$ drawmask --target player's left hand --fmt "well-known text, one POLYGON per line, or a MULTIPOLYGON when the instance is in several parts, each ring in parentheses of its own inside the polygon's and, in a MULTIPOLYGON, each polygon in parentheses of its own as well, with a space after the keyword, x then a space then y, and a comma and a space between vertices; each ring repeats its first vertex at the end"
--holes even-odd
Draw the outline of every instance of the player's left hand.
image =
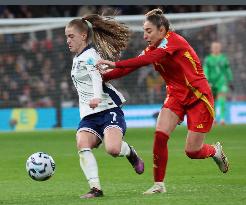
POLYGON ((94 108, 98 107, 98 106, 101 101, 101 99, 99 98, 94 98, 90 100, 89 104, 90 108, 94 109, 94 108))

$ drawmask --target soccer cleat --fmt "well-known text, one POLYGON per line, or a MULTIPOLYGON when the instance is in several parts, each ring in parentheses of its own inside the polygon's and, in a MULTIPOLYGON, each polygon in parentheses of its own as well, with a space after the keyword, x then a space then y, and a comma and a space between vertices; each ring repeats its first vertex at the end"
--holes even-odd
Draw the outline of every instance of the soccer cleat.
POLYGON ((89 192, 85 194, 80 196, 81 199, 86 199, 91 198, 102 197, 103 195, 103 191, 98 189, 94 187, 89 191, 89 192))
POLYGON ((215 161, 219 168, 221 172, 226 173, 228 171, 229 167, 229 163, 227 158, 223 151, 221 144, 218 141, 214 146, 214 147, 216 151, 215 155, 212 157, 214 161, 215 161))
POLYGON ((149 195, 159 193, 166 193, 166 189, 164 183, 160 182, 162 183, 155 183, 153 186, 143 193, 145 195, 149 195))
POLYGON ((136 173, 141 174, 144 172, 144 161, 139 157, 138 156, 134 148, 130 146, 130 155, 128 156, 127 157, 128 160, 131 164, 135 170, 136 173))

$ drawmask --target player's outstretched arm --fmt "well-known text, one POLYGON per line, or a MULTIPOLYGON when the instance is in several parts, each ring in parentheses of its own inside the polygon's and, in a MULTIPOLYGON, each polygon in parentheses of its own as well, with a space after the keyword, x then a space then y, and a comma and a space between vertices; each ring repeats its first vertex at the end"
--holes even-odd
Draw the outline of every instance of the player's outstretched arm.
POLYGON ((108 60, 100 59, 99 61, 98 59, 96 66, 100 67, 101 66, 106 65, 109 67, 106 69, 110 69, 115 67, 115 62, 110 61, 108 60))
POLYGON ((140 67, 133 67, 131 68, 123 68, 125 69, 120 68, 116 68, 108 72, 102 74, 103 81, 107 81, 119 78, 125 76, 138 69, 140 67))

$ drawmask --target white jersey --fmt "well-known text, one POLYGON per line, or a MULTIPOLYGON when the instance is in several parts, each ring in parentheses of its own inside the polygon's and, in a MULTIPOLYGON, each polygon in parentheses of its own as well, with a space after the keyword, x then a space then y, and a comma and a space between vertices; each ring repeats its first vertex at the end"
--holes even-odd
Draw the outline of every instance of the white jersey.
POLYGON ((71 75, 75 87, 76 87, 79 97, 79 101, 80 117, 81 119, 86 116, 106 110, 112 108, 120 106, 125 100, 122 94, 118 91, 109 83, 103 83, 102 78, 98 70, 95 66, 95 63, 101 58, 94 48, 89 45, 78 55, 74 57, 72 66, 71 75), (94 98, 100 98, 101 102, 97 107, 93 109, 89 107, 89 101, 94 98))

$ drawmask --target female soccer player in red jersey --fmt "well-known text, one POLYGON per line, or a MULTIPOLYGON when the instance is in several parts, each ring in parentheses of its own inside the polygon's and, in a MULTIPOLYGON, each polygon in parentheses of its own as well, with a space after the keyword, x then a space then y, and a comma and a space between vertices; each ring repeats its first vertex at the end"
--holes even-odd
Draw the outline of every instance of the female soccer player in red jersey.
POLYGON ((143 194, 148 194, 161 193, 166 192, 164 181, 168 157, 168 148, 167 144, 170 135, 179 123, 183 121, 184 115, 187 115, 188 134, 186 139, 185 152, 188 157, 192 159, 203 159, 212 157, 222 172, 227 173, 229 164, 227 158, 223 152, 222 147, 218 141, 215 145, 204 144, 205 134, 211 130, 214 118, 214 100, 207 80, 204 74, 199 58, 193 49, 183 37, 170 30, 169 23, 161 9, 154 9, 146 14, 146 18, 143 25, 144 31, 144 38, 149 45, 138 57, 116 62, 105 60, 98 60, 98 65, 104 64, 116 68, 104 75, 104 80, 108 80, 117 78, 126 75, 140 67, 150 64, 154 64, 154 68, 162 76, 166 83, 167 95, 157 120, 153 149, 154 177, 154 185, 143 194))

